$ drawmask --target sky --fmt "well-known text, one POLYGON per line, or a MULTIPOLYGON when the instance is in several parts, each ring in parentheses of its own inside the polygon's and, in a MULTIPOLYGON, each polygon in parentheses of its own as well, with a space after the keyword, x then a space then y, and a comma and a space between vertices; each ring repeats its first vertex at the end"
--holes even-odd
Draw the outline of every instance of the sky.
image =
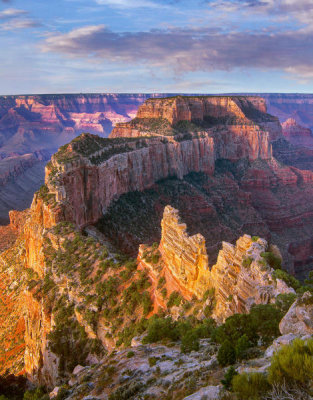
POLYGON ((284 92, 313 93, 313 0, 49 0, 0 0, 0 94, 65 93, 119 92, 126 93, 149 92, 166 93, 284 92))

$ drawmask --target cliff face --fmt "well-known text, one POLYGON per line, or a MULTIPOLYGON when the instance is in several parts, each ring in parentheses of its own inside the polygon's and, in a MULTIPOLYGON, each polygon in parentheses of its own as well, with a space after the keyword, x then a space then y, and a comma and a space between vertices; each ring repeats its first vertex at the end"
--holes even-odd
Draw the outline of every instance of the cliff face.
POLYGON ((184 97, 180 96, 174 98, 146 101, 144 105, 139 108, 137 115, 138 119, 145 118, 163 118, 168 120, 173 125, 180 121, 185 120, 189 121, 196 120, 202 120, 208 117, 219 119, 223 117, 235 117, 245 119, 246 115, 245 112, 249 112, 250 110, 257 111, 261 113, 266 113, 266 105, 264 99, 256 97, 242 97, 244 98, 236 97, 184 97))
POLYGON ((182 223, 177 210, 167 205, 164 211, 162 222, 162 235, 159 249, 165 264, 179 284, 188 292, 196 295, 200 298, 209 287, 213 285, 209 283, 209 263, 204 238, 200 233, 189 237, 186 231, 187 227, 186 224, 182 223))
MULTIPOLYGON (((67 163, 58 175, 58 183, 54 188, 53 181, 49 169, 56 170, 61 168, 56 156, 52 158, 47 174, 47 184, 51 192, 55 192, 57 200, 64 205, 66 219, 74 222, 79 226, 95 223, 103 214, 114 199, 118 199, 121 194, 133 191, 141 191, 150 187, 158 180, 174 176, 180 178, 192 171, 204 172, 208 174, 212 173, 214 169, 214 159, 213 140, 207 136, 183 141, 170 140, 160 138, 137 140, 132 142, 125 140, 121 149, 117 144, 115 149, 104 147, 87 158, 83 158, 67 163), (92 161, 99 157, 99 164, 94 166, 92 161)), ((84 139, 92 141, 97 140, 87 135, 84 139)))
POLYGON ((260 97, 238 96, 207 96, 189 97, 177 96, 177 97, 162 99, 148 99, 138 110, 136 120, 130 123, 118 124, 111 133, 111 137, 126 136, 133 136, 138 135, 138 130, 144 133, 145 129, 142 126, 145 120, 156 121, 165 120, 173 127, 183 121, 200 123, 200 126, 223 125, 235 126, 238 125, 243 127, 256 125, 263 130, 267 130, 269 133, 270 140, 275 140, 281 136, 281 128, 278 119, 268 114, 267 113, 265 100, 260 97), (131 125, 136 132, 132 132, 131 125))
MULTIPOLYGON (((56 193, 57 200, 64 203, 66 218, 75 222, 80 226, 96 222, 106 210, 113 200, 118 198, 121 194, 137 190, 141 191, 150 187, 158 180, 173 177, 181 178, 191 172, 213 173, 215 160, 223 158, 232 161, 237 161, 243 158, 254 159, 268 159, 272 158, 270 137, 281 133, 272 129, 265 131, 263 124, 277 124, 277 120, 263 112, 265 105, 262 99, 254 98, 246 100, 234 98, 186 98, 179 98, 148 101, 139 109, 137 119, 141 121, 142 114, 146 120, 148 113, 152 119, 159 114, 163 119, 165 111, 170 115, 166 116, 173 122, 180 118, 185 118, 184 111, 179 111, 182 105, 187 107, 189 111, 196 109, 194 103, 202 109, 203 118, 219 118, 234 110, 228 118, 237 117, 238 125, 226 125, 202 129, 195 132, 175 131, 170 135, 165 135, 152 130, 151 134, 156 137, 144 137, 121 138, 119 128, 112 133, 112 142, 101 141, 89 135, 83 136, 79 141, 75 141, 53 157, 47 169, 46 183, 51 193, 56 193), (249 118, 250 114, 261 123, 255 125, 249 118), (225 105, 226 111, 222 111, 225 105), (57 178, 51 177, 56 174, 57 178)), ((192 113, 189 118, 193 118, 192 113)))

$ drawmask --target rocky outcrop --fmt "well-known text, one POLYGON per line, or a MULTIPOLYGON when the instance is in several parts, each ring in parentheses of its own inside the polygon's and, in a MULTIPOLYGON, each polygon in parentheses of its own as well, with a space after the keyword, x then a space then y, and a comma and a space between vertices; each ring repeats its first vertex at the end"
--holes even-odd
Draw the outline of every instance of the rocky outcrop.
POLYGON ((47 311, 47 306, 44 299, 36 298, 36 287, 31 291, 26 291, 25 300, 27 306, 24 318, 25 322, 25 351, 24 358, 25 370, 29 379, 33 382, 44 384, 48 387, 54 387, 58 381, 59 375, 58 367, 59 365, 59 360, 57 356, 49 350, 47 335, 51 330, 51 324, 52 320, 51 316, 47 311))
POLYGON ((284 293, 294 293, 293 289, 289 287, 282 280, 274 278, 273 270, 262 255, 270 249, 266 240, 256 237, 245 235, 238 239, 235 245, 223 242, 216 264, 212 266, 208 260, 204 237, 200 234, 189 237, 186 231, 186 225, 181 222, 177 211, 173 207, 167 206, 164 211, 162 223, 162 236, 159 248, 162 258, 163 269, 158 265, 155 269, 144 257, 142 248, 139 253, 139 262, 148 267, 152 281, 157 281, 157 276, 161 274, 166 278, 170 291, 177 291, 189 300, 194 296, 201 300, 207 290, 214 290, 216 303, 213 314, 217 321, 221 321, 236 313, 248 313, 253 304, 267 304, 273 302, 278 295, 284 293), (169 276, 166 271, 171 272, 169 276))
POLYGON ((177 210, 170 206, 165 207, 162 222, 162 235, 159 248, 165 265, 170 271, 177 282, 179 286, 183 287, 189 294, 201 297, 208 288, 212 286, 210 279, 209 262, 206 249, 205 240, 201 234, 197 234, 192 236, 188 236, 187 231, 187 226, 181 221, 177 210))
POLYGON ((222 119, 219 126, 188 132, 173 132, 173 136, 161 134, 151 137, 142 136, 127 138, 119 137, 119 131, 115 131, 110 141, 101 140, 91 135, 83 135, 53 156, 46 172, 46 182, 51 193, 55 193, 57 201, 64 204, 66 218, 82 226, 96 222, 106 211, 112 201, 118 199, 121 194, 133 191, 141 191, 150 187, 158 180, 173 177, 181 178, 191 172, 202 172, 212 175, 216 159, 226 159, 233 162, 243 159, 255 160, 260 159, 269 160, 272 156, 270 137, 280 134, 280 126, 275 118, 265 113, 264 101, 260 98, 214 97, 184 98, 180 96, 173 99, 149 100, 140 108, 137 118, 146 117, 151 110, 152 119, 157 115, 166 116, 172 122, 179 118, 185 118, 184 111, 179 115, 181 106, 187 107, 191 119, 196 117, 191 113, 200 106, 203 118, 222 118, 230 112, 229 119, 237 118, 235 123, 228 124, 222 119), (277 132, 271 128, 267 131, 264 127, 267 124, 276 124, 279 128, 277 132), (168 114, 163 115, 162 110, 168 114))
POLYGON ((248 312, 253 304, 266 304, 272 302, 279 294, 286 293, 294 293, 294 290, 286 285, 286 283, 273 277, 274 270, 270 267, 262 255, 268 250, 268 244, 266 240, 257 237, 252 239, 250 235, 245 235, 238 239, 235 245, 223 242, 222 249, 219 253, 217 263, 212 267, 211 278, 216 291, 217 306, 214 313, 217 320, 222 320, 235 313, 243 313, 248 312))
POLYGON ((295 301, 281 321, 279 326, 280 332, 284 335, 288 334, 303 335, 313 335, 313 297, 311 292, 305 292, 302 296, 295 301))
MULTIPOLYGON (((46 169, 46 185, 36 193, 23 230, 24 250, 24 265, 36 277, 34 286, 25 290, 28 307, 26 318, 26 371, 34 380, 52 385, 56 380, 55 372, 58 360, 47 352, 47 334, 53 325, 53 315, 47 310, 40 296, 43 286, 48 291, 51 278, 53 295, 57 292, 56 298, 65 294, 65 303, 73 312, 70 322, 84 328, 87 333, 96 335, 94 315, 102 305, 103 323, 98 325, 102 331, 101 339, 113 333, 106 311, 113 305, 102 304, 107 290, 111 290, 126 307, 130 297, 132 302, 144 298, 145 305, 134 303, 140 310, 139 317, 151 315, 156 309, 151 310, 148 295, 154 296, 162 270, 170 293, 176 290, 189 300, 195 297, 200 302, 207 290, 214 289, 216 299, 215 318, 219 321, 236 312, 247 312, 253 304, 273 302, 278 293, 291 291, 281 281, 273 279, 272 271, 262 254, 269 247, 266 240, 244 235, 234 245, 225 242, 216 262, 210 260, 205 235, 190 235, 174 209, 166 208, 162 224, 161 259, 155 265, 146 260, 142 251, 139 255, 140 267, 148 271, 152 286, 146 293, 139 291, 135 300, 131 298, 132 282, 122 283, 110 280, 112 287, 97 291, 95 287, 85 284, 90 279, 109 279, 113 276, 114 257, 105 264, 99 261, 109 257, 109 249, 100 249, 98 243, 84 249, 84 255, 71 251, 85 243, 76 229, 97 221, 123 194, 150 189, 161 179, 174 178, 180 182, 190 173, 198 173, 193 183, 185 182, 187 189, 178 195, 189 203, 189 219, 203 222, 209 237, 218 236, 210 245, 217 248, 225 231, 233 242, 235 232, 242 232, 249 223, 264 227, 264 223, 250 203, 254 202, 270 221, 270 210, 276 210, 278 221, 286 221, 280 213, 281 207, 273 193, 279 192, 279 200, 289 199, 288 192, 291 187, 294 200, 301 204, 294 216, 295 220, 303 222, 304 209, 308 211, 305 218, 310 219, 310 204, 296 197, 307 190, 306 183, 311 184, 311 173, 300 173, 295 169, 281 167, 271 157, 270 133, 258 125, 226 125, 168 136, 105 139, 87 133, 63 147, 52 158, 46 169), (72 226, 66 240, 60 236, 57 245, 47 233, 60 221, 58 228, 72 226), (189 196, 198 193, 194 198, 202 207, 195 207, 189 196), (86 310, 87 298, 97 302, 86 310), (265 192, 272 194, 268 202, 262 197, 265 192), (105 276, 100 268, 109 269, 113 262, 113 267, 105 276), (214 227, 218 212, 222 223, 214 227), (50 260, 45 251, 45 246, 51 250, 50 260), (231 207, 235 203, 237 208, 232 215, 231 207), (260 190, 259 195, 253 194, 253 189, 260 190), (86 294, 79 292, 86 286, 86 294), (236 171, 235 162, 241 165, 236 171), (88 265, 90 278, 85 270, 88 265)), ((130 262, 130 271, 122 270, 118 279, 134 275, 133 266, 130 262)), ((164 309, 165 301, 155 296, 155 303, 164 309)), ((128 315, 121 323, 120 330, 127 328, 128 315)), ((261 107, 252 107, 264 123, 259 113, 264 114, 261 107)), ((137 282, 139 289, 146 278, 141 276, 137 282)), ((165 191, 163 201, 167 200, 169 195, 165 191)), ((19 223, 16 218, 15 226, 20 230, 19 223)))

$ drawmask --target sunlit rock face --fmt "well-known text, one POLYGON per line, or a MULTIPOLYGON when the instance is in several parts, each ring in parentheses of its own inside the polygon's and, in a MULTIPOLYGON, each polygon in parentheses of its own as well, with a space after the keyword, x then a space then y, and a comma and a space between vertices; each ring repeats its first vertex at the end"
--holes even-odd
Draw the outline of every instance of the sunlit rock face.
POLYGON ((187 231, 187 226, 181 221, 177 210, 170 206, 165 207, 162 222, 162 236, 159 248, 166 266, 171 272, 173 276, 179 283, 183 287, 189 292, 200 297, 210 285, 209 278, 210 275, 208 259, 204 237, 200 234, 188 236, 187 231))

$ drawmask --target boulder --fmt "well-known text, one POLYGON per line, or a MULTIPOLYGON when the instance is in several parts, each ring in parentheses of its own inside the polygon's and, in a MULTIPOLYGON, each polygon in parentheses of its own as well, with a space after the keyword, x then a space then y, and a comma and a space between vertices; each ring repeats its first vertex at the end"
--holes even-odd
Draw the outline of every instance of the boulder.
POLYGON ((284 335, 291 333, 297 335, 309 335, 313 334, 313 295, 309 292, 305 292, 302 296, 295 301, 281 321, 279 326, 280 332, 284 335))
POLYGON ((215 400, 219 399, 222 391, 222 386, 208 386, 202 388, 198 391, 191 395, 184 398, 184 400, 199 400, 203 399, 210 400, 215 400))

